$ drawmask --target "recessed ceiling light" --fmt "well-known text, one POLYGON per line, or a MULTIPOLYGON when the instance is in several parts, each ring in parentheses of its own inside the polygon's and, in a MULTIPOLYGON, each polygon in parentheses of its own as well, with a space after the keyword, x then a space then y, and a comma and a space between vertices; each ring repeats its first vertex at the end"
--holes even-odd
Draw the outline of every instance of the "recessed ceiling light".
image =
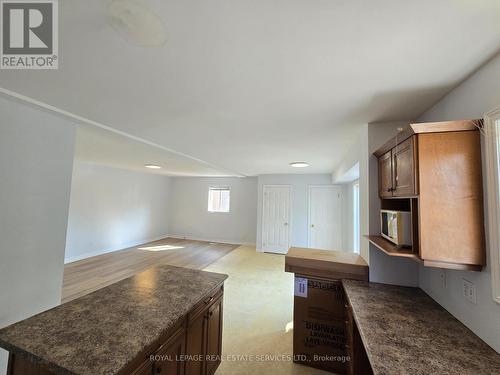
POLYGON ((306 162, 294 162, 290 163, 291 168, 292 167, 299 168, 304 168, 309 166, 310 165, 306 162))
POLYGON ((161 166, 156 165, 152 164, 146 164, 145 167, 151 169, 161 169, 161 166))
POLYGON ((140 1, 134 0, 112 0, 109 5, 108 11, 111 25, 128 41, 134 44, 142 46, 161 46, 165 44, 167 40, 167 33, 163 22, 157 14, 140 1))

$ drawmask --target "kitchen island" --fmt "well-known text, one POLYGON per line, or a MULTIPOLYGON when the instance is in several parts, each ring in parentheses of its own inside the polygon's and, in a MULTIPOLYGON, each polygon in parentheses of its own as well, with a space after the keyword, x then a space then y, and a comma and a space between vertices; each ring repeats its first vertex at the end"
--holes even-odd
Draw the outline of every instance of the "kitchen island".
POLYGON ((153 373, 172 374, 213 374, 220 363, 222 332, 222 311, 223 283, 227 275, 170 266, 157 266, 124 280, 44 312, 0 330, 0 346, 9 352, 8 375, 80 374, 84 375, 113 374, 149 374, 153 373))

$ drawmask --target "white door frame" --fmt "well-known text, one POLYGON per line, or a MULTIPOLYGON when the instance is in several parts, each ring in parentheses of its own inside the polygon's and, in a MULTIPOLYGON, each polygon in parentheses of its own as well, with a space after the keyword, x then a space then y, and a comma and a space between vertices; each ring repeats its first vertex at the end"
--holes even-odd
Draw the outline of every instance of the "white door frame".
POLYGON ((264 184, 262 188, 261 222, 261 236, 260 247, 262 250, 262 252, 266 252, 263 245, 264 239, 264 193, 266 188, 271 187, 289 187, 289 195, 288 226, 288 239, 287 248, 289 249, 291 245, 292 223, 292 200, 293 186, 288 184, 264 184))
MULTIPOLYGON (((337 185, 327 184, 329 185, 309 185, 308 188, 308 207, 307 230, 307 244, 310 249, 311 245, 311 197, 312 189, 315 188, 322 188, 326 187, 331 188, 337 188, 340 194, 341 206, 342 209, 342 199, 343 199, 341 186, 337 185)), ((343 231, 341 227, 340 234, 340 242, 342 246, 342 233, 343 231)))

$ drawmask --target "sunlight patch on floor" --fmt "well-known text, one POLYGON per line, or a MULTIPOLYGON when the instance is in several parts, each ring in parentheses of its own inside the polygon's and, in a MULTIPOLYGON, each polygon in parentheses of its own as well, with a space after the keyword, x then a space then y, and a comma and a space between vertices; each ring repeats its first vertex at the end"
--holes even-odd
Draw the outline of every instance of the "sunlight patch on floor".
POLYGON ((162 251, 169 250, 181 249, 185 248, 182 246, 164 245, 159 245, 157 246, 140 247, 137 249, 141 250, 152 251, 162 251))

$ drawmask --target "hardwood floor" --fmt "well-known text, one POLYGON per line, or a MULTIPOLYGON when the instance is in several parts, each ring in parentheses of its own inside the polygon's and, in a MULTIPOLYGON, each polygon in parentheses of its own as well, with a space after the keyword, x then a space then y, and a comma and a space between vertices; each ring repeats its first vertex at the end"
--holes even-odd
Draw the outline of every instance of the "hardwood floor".
POLYGON ((166 238, 161 240, 75 262, 65 265, 62 298, 62 302, 64 303, 131 276, 153 266, 163 264, 198 269, 204 268, 235 249, 238 245, 166 238))

